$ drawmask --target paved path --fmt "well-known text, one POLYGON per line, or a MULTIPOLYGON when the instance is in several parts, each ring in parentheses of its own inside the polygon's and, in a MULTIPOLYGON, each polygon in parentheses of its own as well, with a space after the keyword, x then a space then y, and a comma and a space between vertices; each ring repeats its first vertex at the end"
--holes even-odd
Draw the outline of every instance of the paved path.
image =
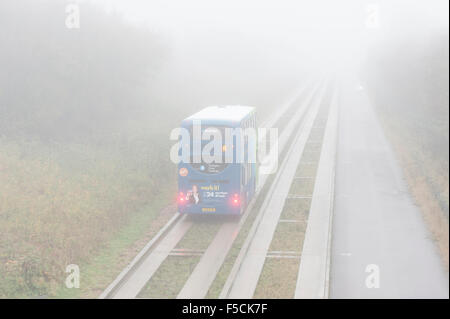
POLYGON ((448 298, 448 273, 443 270, 437 250, 432 241, 423 221, 419 209, 415 206, 402 177, 401 168, 396 160, 364 91, 355 82, 347 81, 342 88, 341 94, 335 194, 335 208, 333 220, 333 227, 330 290, 330 298, 448 298), (379 269, 379 288, 367 288, 366 281, 369 276, 369 284, 377 286, 377 282, 374 277, 379 269))

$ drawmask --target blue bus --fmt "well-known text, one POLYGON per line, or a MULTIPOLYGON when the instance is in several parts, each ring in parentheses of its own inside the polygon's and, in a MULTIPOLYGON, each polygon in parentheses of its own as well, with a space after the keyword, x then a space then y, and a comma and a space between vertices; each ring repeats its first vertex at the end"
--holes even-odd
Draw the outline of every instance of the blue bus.
POLYGON ((244 212, 255 193, 256 185, 256 145, 257 137, 246 133, 253 131, 256 136, 256 115, 255 108, 246 106, 227 106, 221 107, 213 106, 205 108, 182 121, 181 128, 189 133, 189 140, 180 140, 180 155, 183 150, 189 150, 189 157, 184 157, 178 165, 178 211, 183 214, 226 214, 239 215, 244 212), (214 156, 213 160, 204 158, 204 153, 214 156), (213 138, 222 137, 218 142, 212 143, 213 138), (215 148, 211 150, 206 148, 213 144, 215 148), (220 154, 216 154, 217 148, 221 150, 220 154))

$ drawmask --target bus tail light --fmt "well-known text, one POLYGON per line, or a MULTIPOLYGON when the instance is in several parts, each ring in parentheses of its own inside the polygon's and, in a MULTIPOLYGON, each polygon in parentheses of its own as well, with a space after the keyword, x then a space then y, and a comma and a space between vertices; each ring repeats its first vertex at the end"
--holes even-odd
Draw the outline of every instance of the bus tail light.
POLYGON ((234 194, 232 198, 232 205, 237 206, 241 205, 240 204, 240 199, 238 194, 234 194))
POLYGON ((180 204, 184 204, 186 201, 186 199, 183 192, 180 192, 178 196, 178 203, 180 204))

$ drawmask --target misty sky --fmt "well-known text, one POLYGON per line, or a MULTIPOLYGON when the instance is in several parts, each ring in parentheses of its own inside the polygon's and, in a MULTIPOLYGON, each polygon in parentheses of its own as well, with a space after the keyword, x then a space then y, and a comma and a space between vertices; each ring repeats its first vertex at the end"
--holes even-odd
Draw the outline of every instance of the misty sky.
POLYGON ((393 27, 403 37, 406 32, 413 36, 418 33, 434 32, 448 28, 448 0, 419 1, 403 0, 378 1, 358 0, 332 1, 328 0, 310 1, 286 0, 282 1, 266 0, 229 0, 225 1, 209 0, 87 0, 103 5, 108 11, 117 11, 125 15, 132 23, 147 26, 156 33, 166 36, 179 53, 207 55, 228 52, 233 53, 233 47, 250 47, 263 50, 267 56, 279 57, 281 52, 292 58, 296 56, 307 57, 312 63, 327 68, 338 61, 354 61, 363 56, 368 45, 380 38, 384 38, 392 34, 393 27), (379 28, 367 30, 366 25, 369 7, 374 4, 378 7, 379 28))
POLYGON ((170 29, 179 32, 183 29, 189 31, 195 30, 201 32, 207 28, 235 30, 254 33, 275 33, 295 31, 300 28, 320 29, 343 28, 352 28, 355 21, 365 15, 366 5, 379 4, 381 10, 388 21, 391 14, 395 14, 399 23, 406 23, 412 16, 415 25, 424 23, 438 27, 448 26, 448 1, 442 0, 421 1, 401 0, 380 1, 360 0, 349 0, 337 1, 323 0, 313 1, 283 0, 279 1, 269 0, 229 0, 225 1, 213 0, 116 0, 90 0, 96 3, 101 3, 110 10, 117 10, 125 13, 128 17, 136 22, 145 23, 155 28, 170 29))

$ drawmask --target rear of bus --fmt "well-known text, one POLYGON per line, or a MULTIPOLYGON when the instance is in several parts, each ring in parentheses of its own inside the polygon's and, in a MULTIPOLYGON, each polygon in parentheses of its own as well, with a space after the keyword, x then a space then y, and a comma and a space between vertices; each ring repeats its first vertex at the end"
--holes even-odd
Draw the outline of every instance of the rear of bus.
POLYGON ((234 128, 240 124, 224 121, 202 120, 201 124, 201 130, 202 136, 206 129, 210 133, 219 132, 223 138, 221 144, 222 153, 221 151, 222 161, 218 162, 213 161, 209 163, 205 162, 202 156, 195 157, 202 154, 196 153, 196 150, 204 148, 212 139, 195 141, 193 137, 193 121, 188 119, 182 122, 182 127, 186 129, 190 132, 190 161, 187 163, 181 161, 178 166, 178 210, 180 213, 197 214, 229 214, 238 215, 242 213, 240 176, 241 168, 241 164, 236 162, 236 140, 234 137, 232 143, 227 145, 224 138, 226 128, 234 128), (225 152, 229 147, 233 152, 233 160, 230 164, 225 162, 225 152), (201 143, 201 148, 194 147, 195 143, 201 143), (197 163, 195 159, 201 159, 197 163))

